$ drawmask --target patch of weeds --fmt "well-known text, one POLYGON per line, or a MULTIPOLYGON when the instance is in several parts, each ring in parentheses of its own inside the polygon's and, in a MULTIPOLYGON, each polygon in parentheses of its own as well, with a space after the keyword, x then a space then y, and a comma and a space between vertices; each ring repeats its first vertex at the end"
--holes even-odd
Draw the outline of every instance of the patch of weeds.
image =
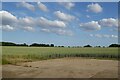
POLYGON ((2 58, 2 65, 9 64, 13 64, 11 62, 6 59, 2 58))

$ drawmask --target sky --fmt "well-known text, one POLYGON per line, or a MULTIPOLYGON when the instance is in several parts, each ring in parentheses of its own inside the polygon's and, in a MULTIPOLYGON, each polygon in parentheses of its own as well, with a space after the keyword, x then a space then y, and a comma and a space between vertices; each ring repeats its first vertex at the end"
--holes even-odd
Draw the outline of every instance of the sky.
POLYGON ((29 44, 36 43, 43 43, 68 46, 83 46, 89 44, 93 46, 99 46, 97 45, 103 46, 107 46, 113 43, 118 43, 118 3, 116 2, 3 2, 2 5, 2 9, 0 12, 0 14, 2 18, 2 23, 0 27, 2 31, 2 41, 6 41, 18 43, 25 43, 29 44))

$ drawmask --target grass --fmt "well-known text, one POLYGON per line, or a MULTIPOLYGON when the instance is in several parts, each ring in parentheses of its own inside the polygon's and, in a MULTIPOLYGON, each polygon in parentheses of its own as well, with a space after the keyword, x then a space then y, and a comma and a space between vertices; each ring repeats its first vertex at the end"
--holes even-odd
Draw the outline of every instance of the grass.
POLYGON ((90 58, 105 59, 117 59, 119 58, 118 53, 118 48, 65 48, 49 47, 11 47, 5 46, 7 47, 2 47, 2 64, 15 64, 21 62, 27 62, 41 60, 53 59, 57 58, 72 57, 81 57, 90 58))
POLYGON ((3 66, 5 64, 13 64, 8 60, 3 58, 2 61, 3 66))

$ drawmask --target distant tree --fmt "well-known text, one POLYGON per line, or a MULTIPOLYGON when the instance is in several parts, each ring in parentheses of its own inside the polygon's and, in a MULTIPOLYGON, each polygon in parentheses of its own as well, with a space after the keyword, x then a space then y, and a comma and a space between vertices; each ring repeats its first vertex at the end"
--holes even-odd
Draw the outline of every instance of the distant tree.
POLYGON ((33 47, 31 46, 36 47, 54 47, 54 44, 49 44, 51 45, 47 44, 42 44, 34 43, 29 46, 33 47))
POLYGON ((54 47, 54 44, 49 45, 52 47, 54 47))
POLYGON ((16 44, 11 42, 2 42, 2 46, 16 46, 16 44))
POLYGON ((2 42, 0 42, 0 46, 2 46, 2 42))
POLYGON ((29 46, 25 43, 21 44, 16 44, 16 46, 29 46))
POLYGON ((76 46, 76 48, 81 48, 81 46, 76 46))
POLYGON ((36 43, 34 43, 29 46, 33 47, 31 46, 36 46, 36 47, 40 45, 36 43))
POLYGON ((67 47, 70 48, 70 46, 67 47))
POLYGON ((102 47, 105 48, 105 46, 102 47))
POLYGON ((102 46, 94 46, 100 48, 102 46))
POLYGON ((0 42, 0 45, 5 46, 28 46, 26 43, 22 44, 18 44, 11 42, 0 42))
POLYGON ((87 45, 83 46, 86 47, 91 47, 93 46, 87 45))
POLYGON ((24 43, 22 44, 20 45, 22 46, 29 46, 25 43, 24 43))
POLYGON ((22 45, 27 46, 29 46, 25 43, 22 45))
POLYGON ((113 44, 109 45, 109 47, 120 47, 120 45, 118 44, 113 44))
POLYGON ((63 46, 57 46, 60 47, 65 47, 63 46))

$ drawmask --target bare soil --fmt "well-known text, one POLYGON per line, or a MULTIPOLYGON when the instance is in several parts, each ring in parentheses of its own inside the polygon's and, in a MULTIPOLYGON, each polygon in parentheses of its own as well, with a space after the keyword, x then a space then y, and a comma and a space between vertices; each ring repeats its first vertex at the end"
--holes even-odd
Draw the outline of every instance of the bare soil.
POLYGON ((112 60, 106 60, 90 59, 74 58, 64 58, 62 59, 54 59, 41 61, 31 62, 20 63, 16 65, 3 65, 2 68, 2 76, 5 78, 117 78, 118 76, 118 61, 112 60))
POLYGON ((2 65, 0 63, 0 80, 2 77, 2 65))

